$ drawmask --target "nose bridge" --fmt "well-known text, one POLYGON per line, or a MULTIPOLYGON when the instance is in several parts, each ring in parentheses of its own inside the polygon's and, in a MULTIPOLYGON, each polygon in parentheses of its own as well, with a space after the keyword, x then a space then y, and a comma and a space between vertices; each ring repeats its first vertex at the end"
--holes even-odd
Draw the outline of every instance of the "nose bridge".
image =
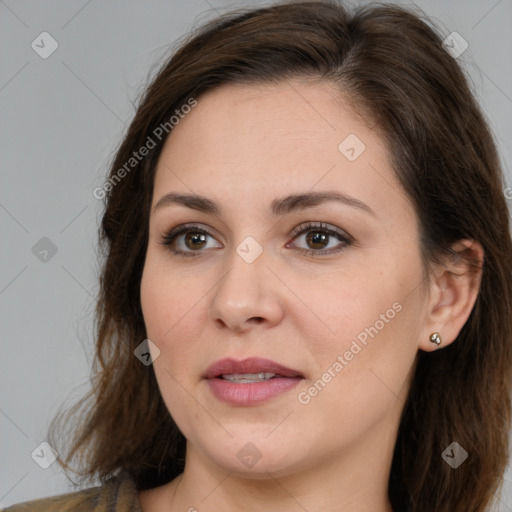
POLYGON ((275 286, 274 277, 267 266, 269 262, 268 256, 259 243, 251 237, 247 237, 238 246, 234 247, 230 256, 226 261, 226 271, 215 288, 211 306, 212 319, 216 322, 236 330, 243 330, 245 324, 256 319, 260 322, 266 321, 272 323, 277 322, 281 314, 280 300, 275 286))

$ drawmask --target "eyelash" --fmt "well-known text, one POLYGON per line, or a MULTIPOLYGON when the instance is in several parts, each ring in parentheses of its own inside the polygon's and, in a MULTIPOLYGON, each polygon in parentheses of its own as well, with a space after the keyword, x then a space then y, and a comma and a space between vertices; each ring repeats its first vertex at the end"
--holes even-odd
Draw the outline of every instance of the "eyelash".
MULTIPOLYGON (((298 236, 313 230, 336 237, 342 244, 338 248, 326 250, 302 249, 298 249, 304 254, 315 257, 329 255, 338 253, 344 250, 348 246, 353 245, 353 239, 343 231, 330 228, 327 224, 320 222, 306 222, 295 229, 292 235, 294 241, 298 236)), ((162 236, 160 243, 169 249, 175 255, 181 255, 187 257, 195 257, 200 256, 203 251, 182 251, 173 249, 172 247, 177 237, 190 232, 207 235, 213 237, 213 234, 207 227, 201 228, 196 225, 190 225, 186 224, 175 228, 162 236)))

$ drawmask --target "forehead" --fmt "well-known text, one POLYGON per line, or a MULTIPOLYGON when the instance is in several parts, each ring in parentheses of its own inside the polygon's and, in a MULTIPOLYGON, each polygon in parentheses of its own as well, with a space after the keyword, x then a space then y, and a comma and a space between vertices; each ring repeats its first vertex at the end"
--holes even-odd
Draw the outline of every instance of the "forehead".
POLYGON ((309 82, 294 80, 274 85, 248 84, 224 85, 197 98, 197 106, 181 119, 167 139, 158 163, 155 184, 155 201, 159 194, 174 190, 216 196, 221 200, 236 191, 239 199, 243 200, 245 194, 253 196, 256 190, 263 195, 276 195, 273 191, 292 192, 310 190, 315 187, 341 190, 352 195, 367 196, 382 192, 383 187, 399 187, 389 164, 389 155, 382 138, 355 110, 343 97, 333 84, 326 82, 309 82))
MULTIPOLYGON (((326 157, 333 153, 338 157, 338 145, 346 135, 359 133, 371 146, 383 145, 361 116, 357 115, 353 104, 342 97, 342 93, 331 82, 300 80, 284 81, 278 84, 227 84, 206 93, 198 99, 198 105, 173 128, 166 145, 175 155, 179 150, 184 138, 192 146, 196 141, 199 154, 207 150, 219 157, 221 153, 227 157, 240 156, 251 156, 279 158, 284 147, 290 150, 286 155, 287 159, 301 158, 311 153, 310 148, 327 150, 326 157), (269 150, 263 155, 258 151, 262 148, 269 150), (308 141, 308 146, 296 143, 308 141)), ((196 155, 189 155, 190 160, 196 155)))

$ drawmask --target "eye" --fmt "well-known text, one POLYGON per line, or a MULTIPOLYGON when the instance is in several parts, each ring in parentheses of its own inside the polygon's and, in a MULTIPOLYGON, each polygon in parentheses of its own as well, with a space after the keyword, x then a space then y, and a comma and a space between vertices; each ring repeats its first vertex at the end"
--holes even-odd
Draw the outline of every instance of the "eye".
MULTIPOLYGON (((321 222, 315 223, 309 222, 300 226, 294 230, 294 241, 306 234, 305 241, 307 245, 314 248, 312 249, 305 248, 301 249, 306 255, 319 256, 337 253, 343 250, 348 246, 353 245, 353 239, 343 231, 337 228, 331 227, 321 222), (339 241, 338 245, 326 250, 331 241, 336 242, 336 238, 339 241)), ((285 247, 288 247, 292 244, 288 243, 285 247)))
MULTIPOLYGON (((296 228, 292 234, 293 238, 292 242, 305 234, 309 234, 306 238, 306 243, 313 247, 312 249, 304 248, 299 248, 303 253, 314 256, 318 256, 337 253, 343 250, 348 246, 353 244, 353 239, 343 231, 320 222, 316 223, 308 222, 296 228), (333 248, 326 250, 332 238, 334 242, 338 239, 338 245, 333 248)), ((208 237, 214 238, 212 233, 207 227, 200 227, 194 224, 185 224, 177 227, 164 234, 160 242, 163 245, 169 248, 173 254, 193 257, 201 255, 203 249, 208 248, 208 237)), ((290 247, 294 245, 290 241, 285 247, 290 247)))
POLYGON ((208 228, 200 228, 196 225, 189 225, 185 224, 173 229, 164 235, 160 243, 170 249, 176 255, 190 256, 194 257, 200 255, 202 249, 207 246, 207 237, 213 237, 213 236, 208 228), (183 242, 182 245, 178 244, 178 249, 176 249, 176 240, 183 242), (181 235, 185 235, 181 241, 181 235))

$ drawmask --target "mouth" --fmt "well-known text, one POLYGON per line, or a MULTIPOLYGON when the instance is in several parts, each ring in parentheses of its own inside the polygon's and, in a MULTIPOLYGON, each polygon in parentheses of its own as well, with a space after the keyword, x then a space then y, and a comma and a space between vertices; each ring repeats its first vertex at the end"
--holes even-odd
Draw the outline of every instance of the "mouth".
POLYGON ((258 382, 275 378, 290 378, 299 377, 304 378, 304 376, 300 371, 289 368, 269 359, 263 358, 250 358, 239 361, 232 358, 225 358, 214 363, 207 369, 203 376, 204 379, 221 378, 232 381, 250 381, 254 380, 258 382))
POLYGON ((218 377, 227 380, 237 383, 252 383, 266 381, 278 377, 276 378, 282 377, 272 373, 268 373, 260 372, 262 373, 244 374, 224 374, 218 377))
POLYGON ((203 375, 215 397, 224 402, 238 406, 246 406, 259 404, 294 387, 305 377, 300 371, 287 367, 269 359, 261 358, 250 358, 240 361, 231 358, 227 358, 218 361, 210 366, 203 375))

